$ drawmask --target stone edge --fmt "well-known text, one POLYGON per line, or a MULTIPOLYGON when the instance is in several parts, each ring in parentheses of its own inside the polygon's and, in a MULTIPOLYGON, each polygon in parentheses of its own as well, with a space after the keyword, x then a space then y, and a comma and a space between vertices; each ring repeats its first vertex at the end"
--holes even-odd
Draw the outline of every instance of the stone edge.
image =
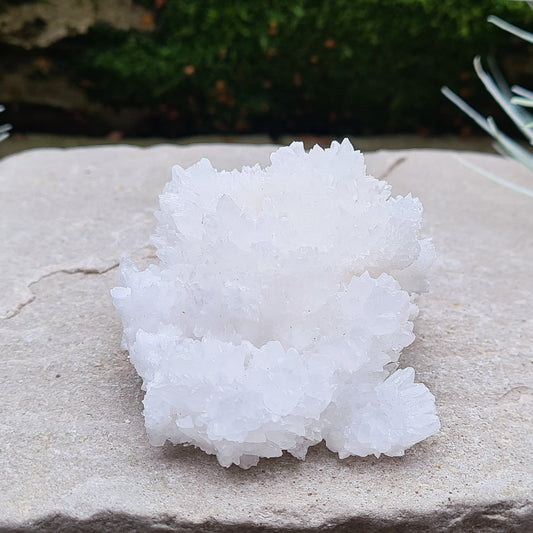
POLYGON ((434 533, 454 531, 494 533, 507 532, 528 533, 533 530, 533 501, 516 502, 502 501, 483 505, 461 505, 449 507, 424 515, 409 512, 401 513, 395 517, 360 516, 328 522, 318 526, 311 526, 291 524, 277 526, 250 522, 235 523, 211 520, 201 523, 187 522, 168 514, 151 517, 144 517, 110 511, 98 513, 86 519, 78 519, 61 514, 52 514, 37 520, 32 520, 22 524, 0 524, 0 533, 54 533, 58 532, 99 533, 131 532, 135 533, 162 531, 184 533, 294 533, 302 532, 317 533, 327 532, 336 533, 352 533, 358 531, 368 533, 434 533))

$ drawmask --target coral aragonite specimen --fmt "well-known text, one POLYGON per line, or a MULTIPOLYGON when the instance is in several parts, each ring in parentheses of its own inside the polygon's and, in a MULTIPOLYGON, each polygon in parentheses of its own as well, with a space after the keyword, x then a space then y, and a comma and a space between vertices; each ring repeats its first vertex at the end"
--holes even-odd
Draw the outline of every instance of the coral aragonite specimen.
POLYGON ((124 325, 123 344, 143 381, 146 429, 152 445, 162 445, 166 442, 192 444, 217 457, 222 466, 238 465, 244 468, 256 465, 260 457, 278 457, 286 450, 302 460, 310 446, 322 441, 342 458, 352 455, 402 455, 406 449, 439 430, 433 396, 423 384, 415 383, 413 368, 391 371, 403 348, 413 342, 413 320, 418 311, 413 295, 425 289, 427 272, 435 256, 430 240, 419 238, 423 210, 419 200, 410 196, 391 197, 391 186, 366 174, 363 156, 346 140, 325 150, 317 146, 307 154, 300 142, 272 153, 270 167, 218 172, 205 158, 187 170, 175 165, 172 178, 161 195, 157 229, 153 238, 160 262, 140 272, 130 260, 122 261, 119 285, 111 293, 124 325))

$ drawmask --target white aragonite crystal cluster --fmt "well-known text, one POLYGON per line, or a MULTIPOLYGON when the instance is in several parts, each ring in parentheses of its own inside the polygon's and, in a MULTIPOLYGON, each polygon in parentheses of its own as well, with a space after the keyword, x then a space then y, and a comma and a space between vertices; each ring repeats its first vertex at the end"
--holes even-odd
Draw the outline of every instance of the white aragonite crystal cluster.
POLYGON ((412 195, 392 197, 390 185, 366 174, 363 156, 346 140, 324 149, 317 146, 307 153, 299 142, 273 152, 270 167, 218 172, 206 158, 186 170, 176 165, 160 199, 157 228, 153 240, 160 261, 141 272, 129 259, 121 262, 120 285, 112 290, 113 302, 120 313, 124 327, 123 344, 143 381, 145 422, 150 442, 157 446, 166 442, 192 444, 217 457, 222 466, 252 467, 263 457, 279 457, 284 450, 303 460, 309 447, 324 439, 328 448, 344 458, 350 455, 402 455, 406 449, 439 430, 433 394, 422 384, 414 382, 413 368, 394 370, 402 349, 413 341, 413 320, 418 311, 413 296, 426 288, 426 274, 435 257, 431 240, 419 239, 423 205, 412 195))

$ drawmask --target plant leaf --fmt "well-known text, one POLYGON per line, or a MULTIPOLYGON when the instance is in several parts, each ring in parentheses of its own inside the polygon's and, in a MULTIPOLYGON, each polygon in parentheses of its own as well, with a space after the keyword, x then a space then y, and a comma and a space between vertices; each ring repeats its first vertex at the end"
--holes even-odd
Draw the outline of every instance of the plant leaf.
POLYGON ((492 181, 519 193, 529 197, 533 199, 533 190, 513 183, 490 172, 474 164, 462 157, 457 154, 454 154, 453 157, 463 165, 468 168, 483 176, 492 181))
POLYGON ((514 93, 520 96, 527 98, 533 99, 533 91, 528 90, 520 86, 514 85, 513 85, 511 89, 514 93))
POLYGON ((533 100, 527 98, 519 97, 512 97, 510 101, 511 103, 515 105, 519 105, 525 107, 533 107, 533 100))
POLYGON ((525 31, 520 28, 509 23, 496 16, 492 15, 486 19, 491 23, 504 30, 524 40, 533 44, 533 33, 525 31))
POLYGON ((476 56, 474 60, 474 67, 478 76, 487 89, 498 103, 504 110, 507 114, 520 129, 529 141, 531 143, 533 143, 533 132, 526 128, 524 126, 526 122, 522 115, 510 101, 501 91, 489 74, 485 72, 482 66, 480 56, 476 56))
POLYGON ((453 103, 473 120, 483 129, 488 133, 491 134, 491 130, 486 119, 476 111, 457 95, 446 86, 441 88, 442 94, 448 98, 453 103))

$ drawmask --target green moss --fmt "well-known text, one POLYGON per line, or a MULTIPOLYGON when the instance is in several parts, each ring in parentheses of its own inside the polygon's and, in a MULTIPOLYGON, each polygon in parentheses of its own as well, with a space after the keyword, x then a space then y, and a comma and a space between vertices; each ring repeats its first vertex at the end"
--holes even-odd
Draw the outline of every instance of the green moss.
POLYGON ((474 3, 457 0, 313 0, 198 1, 170 0, 156 15, 156 30, 151 33, 123 33, 104 28, 93 29, 76 55, 77 77, 87 81, 93 98, 116 107, 158 105, 169 134, 211 131, 302 131, 363 133, 414 129, 418 127, 439 128, 449 125, 454 112, 440 94, 439 87, 444 84, 476 93, 474 82, 467 79, 473 55, 507 50, 514 46, 509 37, 485 22, 491 13, 524 27, 533 24, 533 12, 521 3, 502 0, 478 0, 474 3))

